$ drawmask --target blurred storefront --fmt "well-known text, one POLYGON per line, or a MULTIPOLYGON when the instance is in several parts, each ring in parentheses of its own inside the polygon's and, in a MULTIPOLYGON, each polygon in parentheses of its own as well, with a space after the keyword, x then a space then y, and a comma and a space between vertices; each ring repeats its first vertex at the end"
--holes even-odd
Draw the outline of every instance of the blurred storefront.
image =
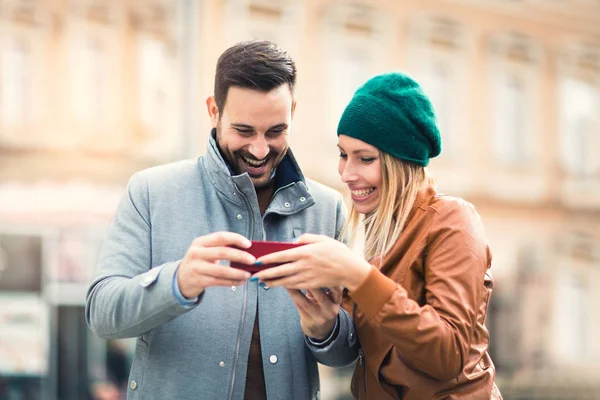
POLYGON ((111 215, 121 194, 122 188, 101 187, 77 183, 63 184, 46 183, 42 184, 0 184, 0 311, 0 399, 76 399, 101 398, 93 393, 123 384, 123 370, 128 368, 130 350, 125 343, 103 342, 86 328, 84 316, 85 293, 91 279, 100 244, 111 215))

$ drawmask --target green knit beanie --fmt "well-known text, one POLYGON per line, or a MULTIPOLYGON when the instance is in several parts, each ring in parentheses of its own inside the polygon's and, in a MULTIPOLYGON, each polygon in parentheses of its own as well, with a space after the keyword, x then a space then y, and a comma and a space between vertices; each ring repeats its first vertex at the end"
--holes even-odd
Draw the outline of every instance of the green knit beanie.
POLYGON ((416 81, 408 76, 400 73, 387 73, 372 78, 357 90, 352 99, 345 109, 338 125, 337 134, 349 136, 358 139, 398 158, 424 166, 428 165, 429 159, 438 156, 441 151, 441 139, 432 105, 416 81))

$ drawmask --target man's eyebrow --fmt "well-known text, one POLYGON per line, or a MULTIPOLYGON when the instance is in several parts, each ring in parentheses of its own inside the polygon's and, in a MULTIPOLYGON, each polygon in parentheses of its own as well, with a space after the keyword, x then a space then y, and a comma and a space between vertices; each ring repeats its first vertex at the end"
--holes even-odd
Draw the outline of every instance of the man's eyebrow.
POLYGON ((286 123, 282 123, 278 124, 269 128, 268 130, 284 129, 288 128, 288 124, 286 123))
MULTIPOLYGON (((235 128, 250 130, 254 130, 256 129, 252 126, 246 124, 240 123, 231 123, 230 125, 235 128)), ((284 129, 288 128, 288 124, 286 123, 281 123, 276 125, 275 125, 267 129, 269 131, 279 129, 284 129)))
POLYGON ((230 125, 236 128, 238 128, 250 130, 254 130, 254 127, 251 126, 246 124, 236 123, 231 123, 230 125))

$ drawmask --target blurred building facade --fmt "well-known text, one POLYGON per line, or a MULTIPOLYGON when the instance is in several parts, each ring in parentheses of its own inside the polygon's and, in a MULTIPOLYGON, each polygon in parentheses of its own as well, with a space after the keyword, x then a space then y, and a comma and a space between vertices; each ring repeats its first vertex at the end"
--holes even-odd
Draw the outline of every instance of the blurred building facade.
MULTIPOLYGON (((492 332, 491 351, 499 373, 498 385, 508 399, 593 399, 600 391, 600 158, 595 154, 600 148, 600 2, 596 0, 469 0, 372 1, 326 0, 0 0, 0 272, 0 376, 0 398, 23 398, 25 392, 42 398, 81 399, 96 382, 107 381, 105 344, 88 331, 83 320, 84 298, 104 231, 129 176, 137 170, 204 152, 210 127, 203 100, 212 93, 214 69, 219 54, 232 43, 251 38, 271 39, 288 49, 296 61, 299 73, 292 145, 306 175, 344 191, 337 175, 336 122, 355 89, 371 75, 392 70, 408 71, 421 83, 436 107, 444 141, 444 153, 430 165, 441 191, 466 198, 477 206, 486 226, 493 252, 496 287, 487 322, 492 332)), ((331 399, 347 396, 349 379, 326 370, 323 394, 331 399)))

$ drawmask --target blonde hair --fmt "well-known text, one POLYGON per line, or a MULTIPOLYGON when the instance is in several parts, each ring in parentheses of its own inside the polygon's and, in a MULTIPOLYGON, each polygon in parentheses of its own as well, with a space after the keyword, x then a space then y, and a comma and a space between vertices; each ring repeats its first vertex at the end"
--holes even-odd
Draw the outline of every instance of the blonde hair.
POLYGON ((349 237, 351 246, 356 243, 359 226, 363 226, 365 239, 363 253, 365 258, 369 260, 376 256, 382 257, 390 251, 402 232, 420 190, 427 184, 433 184, 433 180, 428 174, 425 168, 419 165, 401 160, 384 152, 380 151, 382 175, 382 181, 378 208, 363 217, 352 204, 349 217, 343 231, 344 237, 349 237))

